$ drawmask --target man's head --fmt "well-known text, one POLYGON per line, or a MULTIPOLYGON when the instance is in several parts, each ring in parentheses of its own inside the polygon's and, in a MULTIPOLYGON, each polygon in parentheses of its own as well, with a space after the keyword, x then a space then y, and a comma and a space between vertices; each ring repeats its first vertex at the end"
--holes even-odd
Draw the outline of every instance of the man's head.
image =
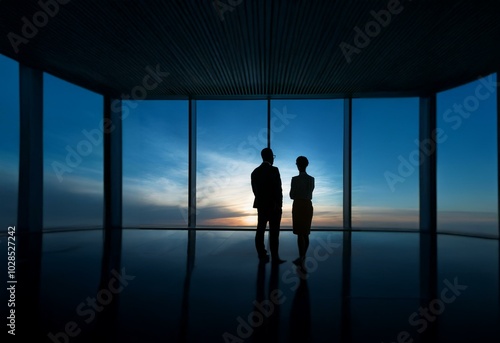
POLYGON ((263 150, 262 148, 261 154, 262 160, 268 162, 272 165, 274 160, 274 156, 273 152, 271 148, 264 148, 263 150))

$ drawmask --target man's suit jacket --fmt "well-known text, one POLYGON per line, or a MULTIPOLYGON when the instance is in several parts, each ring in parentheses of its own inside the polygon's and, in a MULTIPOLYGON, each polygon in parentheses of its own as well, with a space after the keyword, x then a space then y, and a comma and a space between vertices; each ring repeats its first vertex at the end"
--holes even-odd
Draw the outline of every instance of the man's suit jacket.
POLYGON ((251 173, 251 183, 253 192, 255 196, 253 206, 254 208, 273 209, 281 209, 283 201, 282 186, 279 170, 278 168, 273 166, 266 162, 264 162, 251 173))

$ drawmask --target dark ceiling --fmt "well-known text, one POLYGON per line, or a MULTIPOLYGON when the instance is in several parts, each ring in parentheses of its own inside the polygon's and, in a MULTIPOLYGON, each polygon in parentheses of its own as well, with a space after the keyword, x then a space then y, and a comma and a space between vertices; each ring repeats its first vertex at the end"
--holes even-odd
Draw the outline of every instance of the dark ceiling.
POLYGON ((359 0, 291 0, 287 1, 241 0, 112 1, 108 0, 0 0, 0 53, 99 93, 115 96, 131 94, 135 87, 147 82, 147 98, 221 97, 319 97, 420 95, 449 88, 497 71, 500 64, 500 5, 499 1, 461 0, 448 1, 404 0, 365 1, 359 0), (160 70, 161 82, 156 87, 154 78, 146 78, 148 67, 160 70), (353 49, 348 61, 341 48, 342 44, 353 49))

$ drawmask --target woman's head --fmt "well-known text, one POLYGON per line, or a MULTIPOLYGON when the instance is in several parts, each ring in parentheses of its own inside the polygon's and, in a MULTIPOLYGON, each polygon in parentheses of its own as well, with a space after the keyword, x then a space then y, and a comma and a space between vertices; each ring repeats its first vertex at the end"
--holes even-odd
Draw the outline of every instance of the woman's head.
POLYGON ((297 168, 301 171, 305 171, 305 170, 309 163, 307 158, 304 156, 299 156, 298 158, 297 156, 296 162, 297 168))

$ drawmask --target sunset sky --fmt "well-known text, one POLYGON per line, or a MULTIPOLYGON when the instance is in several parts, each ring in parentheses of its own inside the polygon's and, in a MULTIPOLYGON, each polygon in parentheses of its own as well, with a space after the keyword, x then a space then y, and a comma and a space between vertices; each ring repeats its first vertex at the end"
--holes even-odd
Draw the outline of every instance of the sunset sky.
MULTIPOLYGON (((486 76, 482 79, 438 94, 437 126, 442 130, 442 141, 438 143, 438 224, 440 229, 497 234, 496 76, 486 76)), ((418 98, 394 98, 390 99, 353 99, 353 121, 352 190, 354 227, 418 228, 418 165, 411 165, 412 154, 418 147, 418 98)), ((102 225, 103 186, 102 135, 100 128, 103 104, 102 96, 44 74, 44 227, 85 227, 102 225)), ((124 105, 123 134, 123 217, 125 227, 186 227, 188 152, 188 101, 125 101, 124 105)), ((266 146, 267 102, 262 100, 205 100, 197 102, 197 226, 255 226, 257 213, 252 207, 253 196, 250 185, 250 172, 261 163, 260 150, 266 146)), ((272 100, 271 146, 276 156, 275 164, 281 172, 284 200, 282 226, 291 225, 291 201, 288 195, 291 177, 297 174, 295 158, 300 155, 307 156, 310 162, 307 172, 317 180, 313 196, 314 214, 313 227, 342 227, 343 133, 343 100, 272 100)), ((0 54, 0 161, 0 188, 3 200, 0 207, 1 231, 16 222, 17 183, 19 143, 18 64, 0 54)))

